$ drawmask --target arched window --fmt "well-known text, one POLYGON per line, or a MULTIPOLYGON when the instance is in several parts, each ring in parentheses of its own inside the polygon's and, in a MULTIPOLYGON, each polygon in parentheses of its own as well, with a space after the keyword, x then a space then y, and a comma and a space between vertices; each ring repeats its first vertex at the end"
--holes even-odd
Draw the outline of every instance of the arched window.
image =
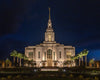
POLYGON ((40 58, 40 50, 38 53, 38 58, 40 58))
POLYGON ((59 58, 61 58, 61 51, 59 51, 59 58))
POLYGON ((47 57, 48 59, 52 59, 52 50, 50 48, 47 52, 47 57))

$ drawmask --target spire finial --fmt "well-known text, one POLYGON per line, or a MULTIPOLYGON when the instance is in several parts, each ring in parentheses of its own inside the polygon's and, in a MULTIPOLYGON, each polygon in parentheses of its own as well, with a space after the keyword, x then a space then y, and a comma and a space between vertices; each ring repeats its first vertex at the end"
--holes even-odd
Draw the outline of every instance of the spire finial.
POLYGON ((48 24, 48 28, 52 28, 51 18, 50 13, 50 7, 49 9, 49 15, 48 24))
POLYGON ((50 18, 50 6, 49 8, 49 20, 50 18))

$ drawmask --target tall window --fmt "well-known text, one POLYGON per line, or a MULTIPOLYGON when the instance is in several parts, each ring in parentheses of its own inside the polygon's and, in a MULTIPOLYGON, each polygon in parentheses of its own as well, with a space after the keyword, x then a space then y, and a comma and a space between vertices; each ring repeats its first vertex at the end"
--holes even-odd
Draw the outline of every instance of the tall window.
POLYGON ((61 58, 61 51, 59 51, 59 58, 61 58))
POLYGON ((55 59, 55 51, 54 53, 54 61, 55 59))
POLYGON ((48 59, 52 59, 52 50, 50 48, 47 52, 47 57, 48 59))
POLYGON ((33 52, 29 52, 29 58, 33 58, 33 52))
POLYGON ((38 58, 40 58, 40 50, 38 53, 38 58))
POLYGON ((66 52, 66 57, 69 58, 71 58, 71 52, 69 51, 66 52))
POLYGON ((51 41, 51 35, 48 35, 49 41, 51 41))
POLYGON ((44 60, 46 60, 46 52, 44 52, 44 60))

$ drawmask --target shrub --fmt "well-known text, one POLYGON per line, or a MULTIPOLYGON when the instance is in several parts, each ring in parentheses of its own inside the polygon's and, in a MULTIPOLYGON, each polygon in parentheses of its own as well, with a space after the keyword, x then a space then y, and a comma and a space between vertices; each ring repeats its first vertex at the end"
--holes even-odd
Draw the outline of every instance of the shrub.
POLYGON ((4 77, 2 77, 1 80, 6 80, 6 78, 4 77))
POLYGON ((62 77, 66 77, 66 74, 62 74, 62 77))
POLYGON ((70 74, 69 77, 72 78, 73 78, 73 74, 70 74))
POLYGON ((92 70, 93 73, 96 73, 96 70, 92 70))
POLYGON ((22 80, 22 79, 21 75, 18 75, 14 78, 17 79, 22 80))
POLYGON ((23 76, 23 78, 27 79, 29 77, 27 76, 23 76))
POLYGON ((99 78, 97 77, 95 77, 95 80, 99 80, 99 78))
POLYGON ((40 74, 39 73, 38 77, 42 77, 44 75, 40 74))
POLYGON ((81 75, 79 75, 79 80, 84 80, 83 76, 81 75))
POLYGON ((7 75, 7 79, 11 80, 12 76, 10 74, 8 77, 7 75))
POLYGON ((85 80, 92 80, 89 78, 85 78, 85 80))

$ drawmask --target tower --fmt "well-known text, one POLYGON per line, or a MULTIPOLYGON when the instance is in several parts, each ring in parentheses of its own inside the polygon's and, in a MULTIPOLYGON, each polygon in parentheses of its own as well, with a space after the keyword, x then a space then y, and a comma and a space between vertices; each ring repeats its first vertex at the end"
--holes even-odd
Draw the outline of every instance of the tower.
POLYGON ((52 25, 50 13, 50 7, 49 9, 49 17, 47 27, 45 34, 45 41, 43 42, 50 43, 54 43, 55 41, 55 34, 53 30, 52 25))

